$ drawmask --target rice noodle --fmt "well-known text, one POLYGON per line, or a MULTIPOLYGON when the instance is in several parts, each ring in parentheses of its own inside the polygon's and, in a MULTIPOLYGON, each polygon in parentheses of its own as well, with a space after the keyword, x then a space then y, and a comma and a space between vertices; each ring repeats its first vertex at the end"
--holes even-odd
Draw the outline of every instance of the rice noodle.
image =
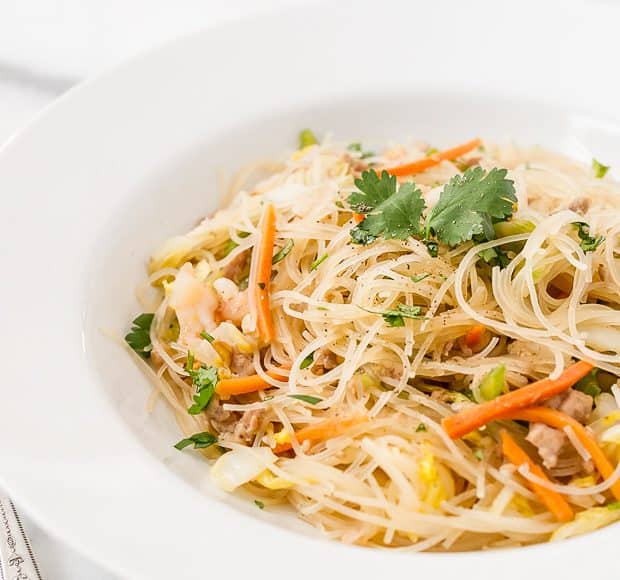
MULTIPOLYGON (((569 442, 546 481, 504 462, 498 442, 498 428, 494 423, 461 440, 452 440, 440 425, 443 418, 482 399, 480 385, 487 372, 503 364, 508 385, 513 390, 544 377, 558 377, 573 359, 587 358, 601 370, 620 377, 620 219, 617 208, 620 185, 608 178, 598 180, 588 167, 550 151, 489 143, 454 162, 447 161, 399 182, 414 180, 430 209, 437 202, 446 183, 467 165, 507 168, 518 202, 512 222, 531 225, 508 236, 479 243, 471 239, 452 248, 442 245, 434 258, 418 235, 404 240, 380 236, 368 246, 352 243, 350 233, 356 222, 347 201, 368 162, 379 168, 425 157, 429 145, 417 141, 380 149, 365 159, 357 148, 327 141, 295 152, 278 162, 259 162, 241 170, 230 184, 225 206, 185 235, 170 239, 150 258, 150 274, 138 290, 146 309, 154 300, 150 360, 155 389, 150 408, 160 396, 173 410, 185 435, 208 432, 218 436, 220 448, 269 454, 268 446, 280 453, 267 470, 245 485, 268 506, 283 503, 328 537, 349 543, 407 551, 477 549, 545 542, 559 525, 528 484, 534 483, 564 495, 576 512, 611 500, 610 488, 620 477, 620 465, 606 481, 584 487, 573 482, 590 475, 591 456, 570 428, 565 429, 569 442), (289 254, 273 266, 270 303, 276 338, 266 346, 257 336, 255 292, 258 267, 254 252, 260 241, 260 221, 266 199, 275 205, 277 213, 276 250, 288 246, 289 254), (216 394, 202 413, 186 413, 198 393, 186 366, 189 350, 198 364, 216 366, 220 379, 253 373, 263 380, 262 390, 221 400, 216 394), (296 431, 363 415, 365 419, 323 438, 296 441, 296 431), (588 223, 592 234, 606 240, 591 252, 583 245, 574 222, 588 223), (419 307, 422 313, 390 325, 385 314, 399 307, 419 307), (504 252, 509 261, 503 268, 483 262, 492 248, 504 252), (472 345, 465 337, 474 325, 485 326, 481 342, 472 345), (279 445, 290 441, 291 450, 282 454, 279 445), (278 368, 282 378, 270 376, 278 368)), ((590 430, 617 455, 612 416, 620 410, 620 387, 600 397, 590 430)), ((522 439, 527 428, 506 420, 500 425, 522 439)), ((213 448, 203 451, 209 459, 221 453, 213 448)))

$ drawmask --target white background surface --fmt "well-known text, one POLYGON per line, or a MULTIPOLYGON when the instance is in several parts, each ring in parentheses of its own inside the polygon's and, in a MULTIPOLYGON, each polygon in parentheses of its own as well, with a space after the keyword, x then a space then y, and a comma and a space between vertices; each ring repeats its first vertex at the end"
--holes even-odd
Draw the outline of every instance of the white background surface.
MULTIPOLYGON (((178 2, 160 0, 6 0, 0 3, 0 144, 25 124, 40 110, 76 83, 98 73, 135 54, 180 35, 246 15, 302 3, 308 0, 188 0, 178 2)), ((112 576, 55 540, 31 521, 25 520, 44 580, 116 580, 112 576)))

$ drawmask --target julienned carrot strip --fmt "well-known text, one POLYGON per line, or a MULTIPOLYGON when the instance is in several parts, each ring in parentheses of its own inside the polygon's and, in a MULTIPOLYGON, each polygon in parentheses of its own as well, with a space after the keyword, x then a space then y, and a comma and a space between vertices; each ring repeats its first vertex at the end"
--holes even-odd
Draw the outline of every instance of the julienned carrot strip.
POLYGON ((465 336, 464 340, 466 345, 470 348, 474 348, 478 346, 481 342, 483 338, 485 330, 485 326, 478 324, 468 330, 465 336))
MULTIPOLYGON (((297 442, 301 444, 305 441, 322 441, 336 437, 344 433, 350 428, 368 421, 367 415, 357 415, 349 418, 342 418, 334 417, 318 423, 310 425, 295 432, 295 438, 297 442)), ((281 453, 292 448, 292 444, 288 442, 277 444, 274 450, 275 453, 281 453)))
POLYGON ((535 405, 552 397, 568 389, 592 370, 594 365, 584 361, 580 361, 568 367, 555 381, 547 378, 502 395, 492 400, 466 409, 442 420, 442 426, 451 438, 459 438, 491 421, 503 418, 513 412, 535 405))
POLYGON ((357 213, 353 213, 353 218, 356 223, 360 223, 365 219, 365 215, 357 213))
MULTIPOLYGON (((215 391, 222 398, 227 398, 233 395, 237 395, 250 393, 270 388, 272 385, 266 381, 259 375, 254 375, 220 380, 217 384, 215 391)), ((270 370, 265 373, 272 378, 279 380, 286 380, 286 376, 276 370, 270 370)))
MULTIPOLYGON (((573 510, 563 496, 556 492, 526 479, 526 484, 534 491, 545 505, 554 515, 559 522, 566 522, 572 520, 574 516, 573 510)), ((523 464, 527 465, 531 473, 544 480, 549 481, 542 469, 527 455, 508 433, 504 429, 501 433, 502 443, 502 451, 509 461, 518 467, 523 464)))
POLYGON ((392 175, 399 176, 404 176, 422 172, 446 160, 451 161, 473 150, 481 145, 481 140, 478 138, 450 149, 444 150, 424 158, 408 163, 392 167, 384 168, 376 171, 380 174, 384 170, 392 175))
MULTIPOLYGON (((572 429, 575 435, 584 447, 590 454, 595 465, 602 477, 606 479, 610 477, 614 470, 614 468, 592 435, 587 431, 583 425, 571 417, 555 409, 544 407, 533 407, 520 410, 503 417, 509 419, 543 423, 552 427, 563 429, 568 426, 572 429)), ((620 501, 620 479, 610 488, 615 498, 620 501)))
POLYGON ((250 291, 254 293, 254 302, 256 309, 256 324, 260 338, 267 343, 271 342, 274 337, 274 328, 270 303, 270 285, 273 253, 276 233, 276 213, 273 205, 268 203, 265 207, 260 228, 260 237, 258 246, 255 250, 253 258, 257 259, 256 272, 256 285, 250 291))

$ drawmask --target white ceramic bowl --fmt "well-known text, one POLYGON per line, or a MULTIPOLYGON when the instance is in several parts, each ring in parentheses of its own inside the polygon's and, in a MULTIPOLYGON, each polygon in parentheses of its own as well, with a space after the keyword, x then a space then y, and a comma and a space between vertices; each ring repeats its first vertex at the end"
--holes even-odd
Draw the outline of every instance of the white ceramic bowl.
POLYGON ((619 46, 616 28, 620 13, 614 6, 600 3, 489 2, 470 0, 466 2, 347 2, 303 8, 228 25, 160 48, 70 92, 3 148, 0 157, 2 363, 0 402, 0 470, 3 484, 42 526, 123 577, 134 579, 202 578, 214 575, 310 578, 346 574, 359 580, 409 573, 421 577, 505 578, 542 577, 582 578, 593 570, 617 570, 618 526, 572 541, 517 550, 464 554, 411 554, 353 548, 322 540, 315 532, 285 514, 257 510, 250 501, 217 493, 209 485, 204 462, 191 453, 179 453, 170 446, 180 435, 169 412, 161 405, 152 416, 144 411, 150 386, 124 350, 104 333, 109 330, 120 336, 137 309, 132 290, 143 276, 148 253, 169 234, 183 231, 217 204, 216 169, 230 172, 243 163, 293 146, 298 129, 305 126, 346 139, 379 140, 418 136, 443 146, 476 136, 544 144, 587 159, 594 153, 606 162, 620 164, 620 126, 615 122, 620 94, 615 69, 619 46))

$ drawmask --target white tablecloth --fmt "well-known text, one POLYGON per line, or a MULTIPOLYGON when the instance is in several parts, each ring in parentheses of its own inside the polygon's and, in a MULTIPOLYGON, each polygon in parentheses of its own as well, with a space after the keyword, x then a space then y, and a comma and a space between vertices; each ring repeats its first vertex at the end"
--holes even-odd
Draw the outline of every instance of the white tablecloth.
MULTIPOLYGON (((28 121, 34 114, 80 80, 97 73, 134 54, 179 35, 249 14, 304 2, 308 0, 185 0, 181 4, 162 0, 55 0, 10 0, 0 3, 0 144, 28 121)), ((111 575, 50 536, 25 516, 24 522, 45 580, 116 580, 111 575)))

